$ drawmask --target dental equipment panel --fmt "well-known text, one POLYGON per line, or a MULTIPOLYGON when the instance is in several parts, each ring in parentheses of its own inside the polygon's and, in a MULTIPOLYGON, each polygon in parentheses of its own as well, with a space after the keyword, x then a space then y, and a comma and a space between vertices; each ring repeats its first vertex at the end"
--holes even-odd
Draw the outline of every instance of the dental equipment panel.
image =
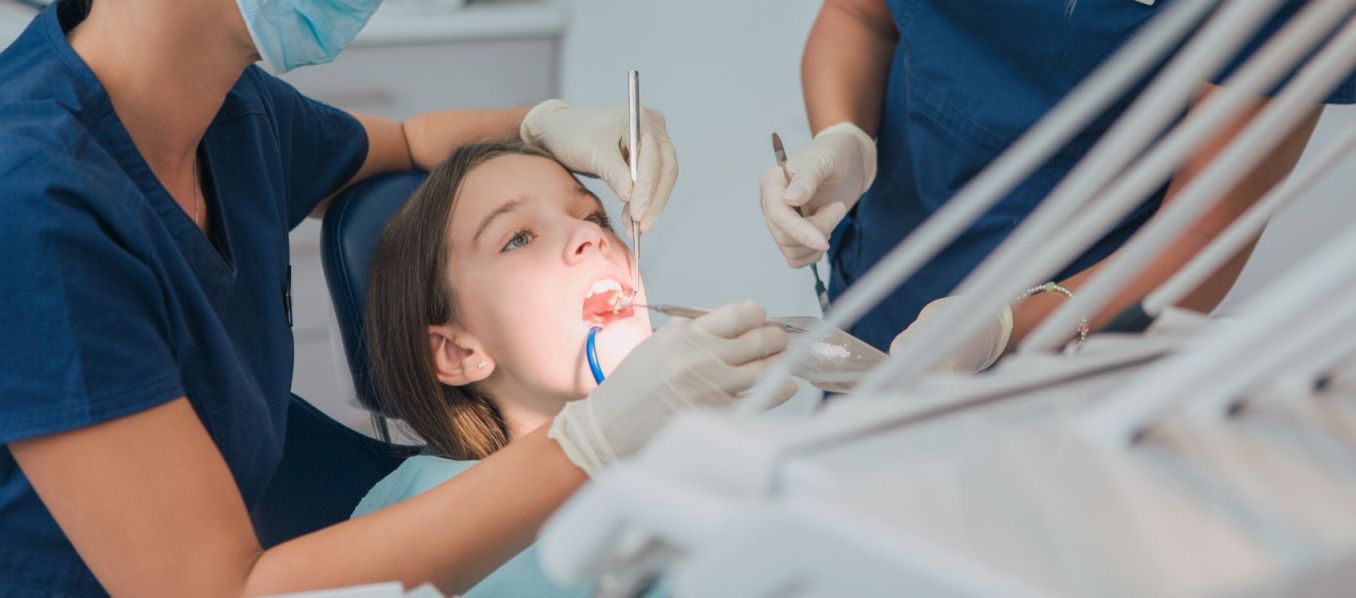
POLYGON ((676 596, 1000 595, 1049 596, 1348 595, 1356 580, 1356 319, 1356 224, 1248 301, 1235 319, 1213 320, 1167 307, 1262 228, 1267 217, 1337 164, 1356 143, 1356 130, 1323 150, 1318 164, 1276 187, 1177 276, 1144 301, 1156 320, 1144 334, 1097 334, 1072 355, 1049 352, 1074 328, 1057 326, 1102 306, 1145 261, 1174 241, 1194 216, 1209 208, 1356 63, 1356 0, 1317 0, 1306 4, 1278 34, 1234 74, 1224 90, 1178 121, 1190 82, 1212 77, 1281 3, 1180 0, 1169 5, 1056 108, 818 318, 778 318, 799 329, 790 349, 734 414, 700 412, 675 420, 636 460, 614 467, 548 521, 540 545, 544 566, 563 582, 590 579, 616 572, 663 576, 676 596), (974 293, 921 343, 853 373, 856 391, 803 418, 760 418, 779 384, 829 352, 815 344, 842 332, 1120 95, 1186 38, 1165 69, 1050 197, 961 288, 974 293), (1268 90, 1303 57, 1309 58, 1235 141, 1126 247, 1116 275, 1094 280, 1093 296, 1068 304, 1026 348, 973 378, 929 373, 955 337, 967 334, 966 311, 995 309, 1078 253, 1247 105, 1247 98, 1268 90))

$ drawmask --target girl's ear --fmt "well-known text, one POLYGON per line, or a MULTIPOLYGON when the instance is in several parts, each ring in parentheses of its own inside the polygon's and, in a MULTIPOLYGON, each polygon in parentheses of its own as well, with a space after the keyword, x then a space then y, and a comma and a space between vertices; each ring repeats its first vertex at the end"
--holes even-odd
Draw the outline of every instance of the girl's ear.
POLYGON ((453 325, 446 324, 428 326, 428 340, 435 372, 439 381, 450 386, 464 386, 487 379, 494 369, 494 362, 483 350, 478 340, 468 333, 453 325))

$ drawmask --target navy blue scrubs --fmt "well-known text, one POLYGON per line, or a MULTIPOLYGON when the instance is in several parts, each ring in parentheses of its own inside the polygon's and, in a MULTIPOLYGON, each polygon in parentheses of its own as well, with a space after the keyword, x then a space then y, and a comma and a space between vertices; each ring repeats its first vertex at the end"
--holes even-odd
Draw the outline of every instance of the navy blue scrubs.
POLYGON ((235 84, 199 146, 212 228, 205 236, 163 188, 135 148, 100 82, 66 42, 65 34, 83 18, 77 2, 63 2, 46 9, 0 57, 0 305, 0 595, 98 595, 104 593, 16 465, 8 444, 106 422, 186 396, 227 463, 247 506, 258 500, 280 459, 292 374, 293 342, 284 301, 288 286, 288 232, 357 171, 367 154, 367 138, 359 123, 343 112, 300 96, 292 87, 251 66, 235 84))
MULTIPOLYGON (((831 237, 831 296, 838 296, 947 201, 1120 46, 1143 24, 1170 3, 1160 0, 1153 7, 1130 0, 888 0, 899 38, 892 61, 878 138, 878 177, 831 237)), ((928 302, 949 294, 1034 208, 1109 126, 1124 101, 1018 186, 960 237, 853 327, 852 333, 884 351, 928 302)), ((1167 185, 1064 271, 1057 279, 1074 275, 1107 257, 1156 211, 1167 185)), ((1292 1, 1253 42, 1250 52, 1279 27, 1303 2, 1292 1)), ((1356 86, 1348 80, 1329 101, 1350 104, 1356 97, 1356 86)))

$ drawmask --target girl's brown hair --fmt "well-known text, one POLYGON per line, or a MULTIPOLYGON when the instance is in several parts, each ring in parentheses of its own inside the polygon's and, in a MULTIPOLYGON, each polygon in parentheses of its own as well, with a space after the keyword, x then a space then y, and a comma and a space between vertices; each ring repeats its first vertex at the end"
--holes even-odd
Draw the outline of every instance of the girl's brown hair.
POLYGON ((413 429, 439 454, 456 460, 482 459, 509 443, 508 427, 498 408, 489 399, 470 388, 446 386, 437 379, 427 335, 427 327, 456 321, 454 292, 445 276, 449 247, 449 217, 463 181, 472 169, 500 155, 551 156, 540 150, 520 143, 480 143, 462 146, 430 172, 426 180, 386 226, 378 242, 370 268, 365 327, 369 375, 378 403, 413 429))

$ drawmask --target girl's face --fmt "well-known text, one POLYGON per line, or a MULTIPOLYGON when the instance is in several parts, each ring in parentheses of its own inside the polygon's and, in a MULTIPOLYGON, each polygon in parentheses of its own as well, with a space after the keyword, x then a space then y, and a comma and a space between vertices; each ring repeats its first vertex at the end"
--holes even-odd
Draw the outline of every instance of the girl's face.
MULTIPOLYGON (((496 402, 515 401, 537 413, 554 414, 569 400, 582 398, 595 387, 585 356, 585 341, 591 326, 602 325, 595 344, 604 372, 609 372, 652 331, 645 310, 612 311, 613 300, 625 298, 641 284, 631 277, 628 251, 611 226, 599 200, 560 165, 544 157, 512 154, 495 157, 475 167, 464 177, 450 217, 448 273, 456 306, 456 324, 483 352, 489 374, 477 387, 496 402)), ((645 303, 642 291, 635 303, 645 303)))

